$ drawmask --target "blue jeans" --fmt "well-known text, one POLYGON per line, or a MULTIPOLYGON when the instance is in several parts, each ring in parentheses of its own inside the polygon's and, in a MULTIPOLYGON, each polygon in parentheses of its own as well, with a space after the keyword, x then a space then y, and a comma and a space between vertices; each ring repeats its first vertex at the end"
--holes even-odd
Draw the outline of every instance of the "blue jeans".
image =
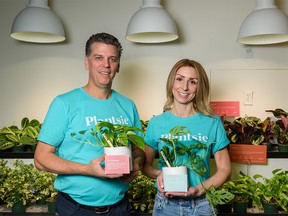
POLYGON ((214 209, 215 213, 216 216, 217 214, 216 209, 213 207, 205 197, 206 196, 196 197, 188 200, 179 198, 168 198, 163 195, 158 191, 155 198, 155 202, 153 212, 153 216, 212 216, 214 215, 213 210, 214 209))
POLYGON ((94 211, 81 208, 79 204, 76 204, 71 202, 65 198, 59 193, 58 194, 56 204, 56 215, 63 216, 130 216, 130 205, 126 194, 123 199, 118 203, 112 206, 109 212, 102 214, 104 213, 99 214, 94 211))

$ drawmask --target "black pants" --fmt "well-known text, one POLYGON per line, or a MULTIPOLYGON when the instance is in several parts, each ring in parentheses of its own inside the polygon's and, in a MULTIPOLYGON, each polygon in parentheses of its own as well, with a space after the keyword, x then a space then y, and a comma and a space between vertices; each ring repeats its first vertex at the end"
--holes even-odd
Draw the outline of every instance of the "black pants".
POLYGON ((123 199, 119 202, 115 204, 110 207, 108 212, 104 211, 103 213, 98 212, 97 210, 95 211, 91 209, 87 209, 76 202, 70 200, 66 198, 60 193, 58 193, 58 195, 56 203, 56 215, 63 216, 100 216, 98 215, 105 216, 130 216, 130 206, 127 195, 125 195, 123 199))

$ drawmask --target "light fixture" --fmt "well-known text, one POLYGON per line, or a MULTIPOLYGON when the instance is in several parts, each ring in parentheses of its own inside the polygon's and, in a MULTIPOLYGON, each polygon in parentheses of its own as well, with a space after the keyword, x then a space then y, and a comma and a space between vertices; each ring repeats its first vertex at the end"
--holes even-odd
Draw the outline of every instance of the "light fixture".
POLYGON ((133 42, 144 43, 160 43, 172 41, 178 39, 178 33, 176 24, 170 15, 164 9, 160 3, 160 0, 143 0, 143 4, 140 8, 132 17, 129 22, 126 33, 126 39, 133 42))
POLYGON ((280 10, 276 7, 274 0, 256 0, 256 7, 253 12, 248 15, 243 22, 240 28, 237 41, 240 43, 250 45, 256 45, 273 44, 280 43, 288 41, 288 17, 280 10))
POLYGON ((29 4, 17 15, 13 23, 10 36, 14 39, 27 42, 40 43, 54 43, 61 42, 65 40, 65 35, 63 27, 61 22, 57 15, 52 11, 48 5, 48 0, 29 0, 29 4))

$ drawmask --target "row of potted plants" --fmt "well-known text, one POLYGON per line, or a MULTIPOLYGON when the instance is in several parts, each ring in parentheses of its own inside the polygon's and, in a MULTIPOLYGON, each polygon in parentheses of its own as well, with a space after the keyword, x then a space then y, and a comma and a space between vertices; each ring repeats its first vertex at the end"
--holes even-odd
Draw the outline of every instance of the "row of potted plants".
POLYGON ((46 201, 54 203, 58 192, 54 189, 53 184, 55 179, 55 175, 49 172, 39 171, 35 168, 33 164, 26 164, 21 160, 15 159, 11 161, 9 165, 7 160, 1 159, 0 162, 0 200, 8 206, 6 207, 11 207, 13 212, 21 209, 21 211, 25 211, 26 206, 33 204, 41 204, 41 201, 44 205, 46 201))
POLYGON ((229 191, 234 194, 234 198, 230 204, 231 205, 233 204, 234 213, 247 213, 247 206, 255 207, 261 210, 265 213, 278 213, 279 208, 283 211, 288 212, 288 171, 280 169, 275 169, 272 173, 272 177, 268 178, 260 174, 256 174, 252 177, 245 174, 241 171, 235 179, 231 179, 225 183, 219 188, 222 190, 229 191), (241 208, 238 206, 242 206, 241 208), (273 210, 273 212, 270 211, 273 210))
POLYGON ((272 121, 272 117, 268 117, 262 121, 260 118, 252 116, 248 116, 236 118, 234 121, 230 121, 226 120, 223 121, 226 132, 228 138, 232 144, 243 144, 264 145, 268 145, 268 151, 270 148, 271 144, 277 145, 279 152, 283 149, 288 148, 288 121, 287 119, 288 113, 279 108, 274 110, 265 110, 268 112, 272 112, 277 119, 276 121, 272 121))
POLYGON ((13 150, 13 152, 20 152, 27 151, 34 152, 36 145, 38 135, 41 128, 41 123, 36 119, 29 120, 29 118, 25 117, 21 120, 21 127, 14 125, 7 127, 6 126, 0 129, 0 150, 2 151, 6 151, 13 150))

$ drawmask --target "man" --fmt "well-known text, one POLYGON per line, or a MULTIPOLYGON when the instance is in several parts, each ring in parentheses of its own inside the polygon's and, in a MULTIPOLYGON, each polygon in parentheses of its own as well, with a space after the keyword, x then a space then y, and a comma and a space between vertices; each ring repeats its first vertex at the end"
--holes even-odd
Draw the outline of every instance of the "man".
POLYGON ((56 97, 51 104, 48 111, 39 134, 37 148, 35 152, 34 161, 36 167, 40 170, 52 172, 58 174, 54 186, 59 191, 57 201, 57 213, 62 216, 70 215, 77 216, 87 216, 100 214, 104 216, 108 216, 130 215, 129 210, 129 203, 126 194, 128 187, 128 183, 137 177, 138 172, 141 168, 144 161, 145 155, 142 150, 133 145, 133 169, 130 174, 123 175, 119 174, 111 175, 106 175, 102 164, 104 160, 103 149, 101 146, 95 146, 83 144, 72 139, 71 134, 77 132, 95 127, 96 124, 101 121, 108 121, 113 123, 124 122, 131 126, 141 127, 140 119, 135 105, 131 100, 112 89, 112 83, 115 76, 119 71, 122 47, 118 39, 111 35, 106 33, 98 33, 90 37, 86 43, 84 64, 86 69, 89 73, 88 83, 82 88, 78 88, 56 97))

